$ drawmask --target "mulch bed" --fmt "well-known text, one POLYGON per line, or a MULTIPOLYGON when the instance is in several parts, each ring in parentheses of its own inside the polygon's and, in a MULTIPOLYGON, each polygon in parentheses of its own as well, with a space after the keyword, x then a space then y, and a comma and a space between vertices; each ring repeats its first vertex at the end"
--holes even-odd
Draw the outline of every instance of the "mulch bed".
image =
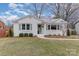
POLYGON ((65 36, 53 35, 45 35, 45 37, 50 38, 63 38, 74 39, 79 39, 79 36, 75 35, 76 36, 65 36))
POLYGON ((66 38, 66 36, 61 36, 55 35, 57 36, 53 35, 45 35, 45 37, 50 38, 66 38))

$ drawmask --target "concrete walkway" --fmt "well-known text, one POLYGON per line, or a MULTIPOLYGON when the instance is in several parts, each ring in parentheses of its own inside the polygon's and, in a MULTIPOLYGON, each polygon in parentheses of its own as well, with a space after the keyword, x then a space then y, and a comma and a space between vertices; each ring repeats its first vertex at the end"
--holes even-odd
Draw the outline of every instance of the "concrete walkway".
POLYGON ((48 38, 41 35, 39 36, 38 37, 38 38, 50 40, 79 40, 79 39, 75 39, 63 38, 48 38))

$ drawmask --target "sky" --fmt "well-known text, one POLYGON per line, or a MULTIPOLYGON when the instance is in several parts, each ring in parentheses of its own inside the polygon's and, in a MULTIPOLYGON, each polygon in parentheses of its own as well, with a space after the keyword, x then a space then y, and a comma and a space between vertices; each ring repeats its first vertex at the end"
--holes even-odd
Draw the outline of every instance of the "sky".
POLYGON ((10 25, 11 24, 13 20, 17 19, 21 16, 22 17, 24 15, 19 15, 19 13, 26 15, 23 13, 18 11, 20 10, 17 8, 17 4, 11 3, 12 4, 6 3, 0 3, 0 20, 4 22, 6 25, 10 25), (15 12, 15 10, 16 10, 16 11, 15 12))
MULTIPOLYGON (((34 10, 33 5, 32 5, 29 3, 24 4, 26 3, 17 3, 19 4, 15 3, 0 3, 0 20, 2 21, 7 25, 8 25, 12 24, 13 20, 14 22, 15 20, 25 16, 29 15, 29 11, 31 15, 33 12, 32 12, 34 10), (26 13, 26 11, 27 11, 27 12, 26 13), (32 10, 32 11, 31 11, 31 10, 32 10)), ((44 12, 43 15, 44 16, 49 16, 51 14, 48 12, 49 10, 50 9, 46 9, 42 12, 44 12)), ((40 7, 40 3, 39 5, 38 3, 39 7, 38 10, 40 7)), ((38 7, 38 6, 37 5, 37 7, 38 7)))

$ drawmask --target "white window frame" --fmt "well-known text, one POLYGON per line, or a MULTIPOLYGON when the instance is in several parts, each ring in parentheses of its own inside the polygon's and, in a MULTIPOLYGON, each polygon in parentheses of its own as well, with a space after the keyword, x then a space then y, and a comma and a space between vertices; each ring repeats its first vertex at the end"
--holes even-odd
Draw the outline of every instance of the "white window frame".
POLYGON ((32 24, 30 24, 28 22, 28 24, 25 24, 26 30, 31 30, 32 30, 32 24), (29 28, 30 29, 27 29, 27 26, 29 24, 29 28))
MULTIPOLYGON (((25 29, 27 28, 23 29, 23 27, 20 28, 23 30, 27 30, 25 29)), ((25 26, 26 27, 26 24, 23 23, 21 26, 24 24, 25 26)))
MULTIPOLYGON (((24 23, 20 24, 19 25, 19 30, 23 30, 22 28, 22 24, 24 24, 24 23)), ((28 30, 32 30, 32 24, 27 23, 31 26, 28 26, 31 28, 28 30)), ((25 28, 24 30, 27 30, 27 24, 25 24, 25 28)))
POLYGON ((59 30, 59 25, 55 25, 56 27, 56 29, 51 29, 51 26, 54 24, 48 24, 47 26, 47 30, 59 30), (48 29, 48 25, 50 25, 50 29, 48 29))

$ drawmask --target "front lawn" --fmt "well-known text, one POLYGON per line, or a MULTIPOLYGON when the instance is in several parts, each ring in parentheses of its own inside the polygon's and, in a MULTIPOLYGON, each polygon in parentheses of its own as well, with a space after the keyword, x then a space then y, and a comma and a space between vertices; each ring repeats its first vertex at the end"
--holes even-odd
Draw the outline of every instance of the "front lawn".
POLYGON ((70 55, 79 55, 79 40, 67 40, 69 41, 65 40, 45 40, 34 37, 21 37, 23 38, 19 37, 21 38, 0 38, 0 55, 4 55, 17 56, 58 56, 67 55, 65 56, 70 55))

